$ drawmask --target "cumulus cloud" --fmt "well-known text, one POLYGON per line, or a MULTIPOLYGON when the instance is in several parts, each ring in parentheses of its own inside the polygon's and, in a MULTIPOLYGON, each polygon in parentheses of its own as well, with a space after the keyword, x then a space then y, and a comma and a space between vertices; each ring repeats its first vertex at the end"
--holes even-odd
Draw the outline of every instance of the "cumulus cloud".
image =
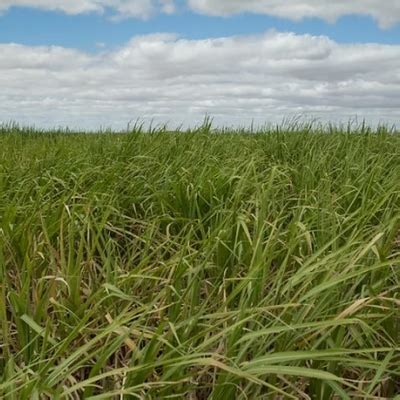
POLYGON ((147 18, 158 12, 171 13, 175 11, 174 0, 56 0, 0 0, 0 11, 4 12, 12 7, 31 7, 45 10, 58 11, 73 15, 77 14, 94 12, 103 13, 108 9, 112 11, 117 18, 126 17, 130 17, 147 18))
MULTIPOLYGON (((346 15, 357 14, 368 15, 377 20, 380 26, 385 28, 400 22, 400 2, 396 0, 387 0, 383 1, 377 0, 288 0, 284 1, 280 0, 180 0, 179 3, 187 6, 194 11, 209 15, 224 16, 245 12, 257 13, 286 18, 297 21, 307 17, 315 17, 330 21, 334 21, 339 17, 346 15)), ((32 7, 44 9, 61 11, 70 14, 75 14, 93 12, 103 12, 108 9, 112 10, 117 18, 126 17, 137 17, 146 18, 158 12, 171 13, 175 12, 176 8, 175 0, 38 0, 0 0, 0 11, 4 11, 11 7, 32 7)))
POLYGON ((373 122, 383 120, 396 122, 400 117, 400 46, 373 44, 339 44, 325 37, 272 32, 260 35, 200 40, 189 40, 169 34, 159 34, 136 37, 119 49, 105 50, 97 54, 89 54, 76 50, 59 47, 30 47, 13 44, 0 44, 0 121, 16 120, 25 123, 51 126, 66 125, 96 128, 101 125, 123 127, 132 119, 141 118, 158 122, 170 122, 172 126, 199 123, 206 113, 214 117, 218 124, 249 124, 253 118, 257 124, 266 121, 278 122, 289 115, 303 115, 328 120, 347 120, 355 115, 373 122))
POLYGON ((298 0, 245 0, 188 0, 190 7, 195 11, 211 15, 221 15, 223 16, 245 12, 257 13, 286 18, 296 21, 309 17, 314 17, 321 18, 330 22, 334 21, 339 17, 347 15, 356 14, 368 15, 377 20, 380 26, 385 28, 400 22, 400 2, 397 0, 387 0, 383 1, 375 0, 298 0))

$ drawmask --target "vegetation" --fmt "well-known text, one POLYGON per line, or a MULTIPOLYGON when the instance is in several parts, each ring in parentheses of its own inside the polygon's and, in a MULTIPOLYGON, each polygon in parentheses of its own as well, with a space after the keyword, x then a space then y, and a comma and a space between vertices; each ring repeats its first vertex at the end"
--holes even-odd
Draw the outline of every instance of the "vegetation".
POLYGON ((314 128, 308 125, 266 129, 262 132, 214 132, 208 124, 188 132, 168 132, 164 129, 142 132, 138 125, 126 133, 41 132, 8 125, 0 129, 0 398, 7 400, 42 399, 298 399, 394 399, 400 392, 400 270, 400 135, 383 128, 314 128))

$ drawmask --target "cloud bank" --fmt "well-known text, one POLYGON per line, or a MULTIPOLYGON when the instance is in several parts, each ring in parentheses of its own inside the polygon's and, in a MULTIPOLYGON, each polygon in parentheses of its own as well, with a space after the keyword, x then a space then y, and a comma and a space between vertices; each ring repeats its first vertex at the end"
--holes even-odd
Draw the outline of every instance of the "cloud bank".
POLYGON ((198 123, 208 112, 220 124, 249 124, 253 118, 257 122, 271 121, 276 122, 290 115, 305 115, 328 120, 346 120, 354 116, 365 117, 370 121, 398 121, 400 117, 400 46, 373 44, 339 44, 325 37, 273 32, 268 32, 262 35, 198 40, 190 40, 170 35, 160 34, 136 37, 119 49, 95 54, 87 54, 81 51, 59 47, 31 47, 14 44, 0 44, 0 121, 13 120, 47 126, 65 125, 96 128, 101 125, 123 127, 132 119, 141 118, 158 122, 169 122, 173 125, 198 123))
POLYGON ((246 12, 270 15, 298 21, 304 18, 320 18, 331 22, 342 16, 356 14, 372 16, 384 29, 400 22, 400 2, 396 0, 387 0, 383 1, 377 0, 288 0, 284 1, 278 0, 154 0, 27 0, 0 0, 0 11, 4 12, 12 7, 32 7, 46 10, 61 11, 70 14, 88 13, 92 12, 103 13, 109 9, 116 17, 129 17, 146 18, 158 13, 173 13, 177 8, 177 4, 181 4, 181 8, 188 8, 195 12, 217 16, 226 16, 246 12))
POLYGON ((278 0, 211 0, 188 0, 190 7, 195 11, 210 15, 226 16, 246 12, 262 14, 285 18, 298 21, 304 18, 320 18, 333 23, 338 17, 355 14, 367 15, 372 17, 377 20, 380 26, 385 28, 400 22, 400 2, 397 0, 386 0, 384 1, 374 0, 288 0, 284 1, 278 0))

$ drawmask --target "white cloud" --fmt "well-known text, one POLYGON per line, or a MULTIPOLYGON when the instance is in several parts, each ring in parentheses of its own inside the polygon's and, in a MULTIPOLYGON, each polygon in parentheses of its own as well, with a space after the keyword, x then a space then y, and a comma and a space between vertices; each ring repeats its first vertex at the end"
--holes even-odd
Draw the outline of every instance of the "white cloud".
MULTIPOLYGON (((226 16, 239 13, 247 12, 263 14, 286 18, 296 21, 309 17, 317 17, 331 22, 342 16, 354 14, 368 15, 377 20, 380 26, 385 28, 400 22, 400 2, 396 0, 333 0, 233 0, 180 0, 180 4, 185 4, 194 11, 209 15, 226 16)), ((176 11, 175 0, 0 0, 0 12, 5 11, 12 7, 33 7, 47 10, 60 11, 70 14, 76 14, 94 12, 102 13, 109 9, 114 13, 115 18, 133 17, 146 18, 160 12, 170 14, 176 11)))
POLYGON ((139 117, 160 122, 169 122, 173 125, 198 123, 208 112, 219 124, 249 124, 254 117, 255 122, 278 121, 287 116, 302 114, 328 120, 346 120, 355 115, 374 121, 385 120, 391 122, 398 121, 400 117, 400 46, 372 44, 343 45, 324 37, 270 32, 262 35, 202 40, 187 40, 168 34, 158 34, 134 38, 124 46, 114 51, 104 50, 98 54, 87 54, 77 50, 55 47, 32 47, 8 44, 0 45, 0 121, 15 120, 30 124, 93 127, 104 125, 116 127, 126 126, 128 121, 139 117))
POLYGON ((118 18, 130 17, 147 18, 156 13, 161 11, 167 13, 172 13, 174 10, 174 0, 0 0, 0 12, 5 11, 12 7, 31 7, 45 10, 58 11, 73 15, 77 14, 94 12, 103 13, 109 8, 118 18))
POLYGON ((386 0, 384 1, 376 0, 289 0, 284 1, 280 0, 203 0, 188 0, 190 7, 195 11, 211 15, 228 15, 245 12, 265 14, 286 18, 297 21, 307 17, 317 17, 331 22, 335 21, 338 17, 354 14, 361 14, 371 16, 378 21, 381 27, 387 27, 400 22, 400 2, 397 0, 386 0))

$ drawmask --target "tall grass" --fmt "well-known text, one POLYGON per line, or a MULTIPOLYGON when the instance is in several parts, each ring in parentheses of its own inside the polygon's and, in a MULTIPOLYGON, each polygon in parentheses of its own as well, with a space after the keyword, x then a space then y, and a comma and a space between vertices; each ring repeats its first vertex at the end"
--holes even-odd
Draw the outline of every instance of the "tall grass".
POLYGON ((0 135, 0 397, 6 400, 45 399, 303 399, 393 399, 399 394, 400 356, 400 269, 400 137, 382 128, 352 130, 330 127, 328 132, 304 126, 247 134, 243 132, 212 132, 210 124, 194 131, 172 133, 162 130, 145 133, 137 126, 128 134, 87 134, 25 130, 14 126, 2 127, 0 135))

